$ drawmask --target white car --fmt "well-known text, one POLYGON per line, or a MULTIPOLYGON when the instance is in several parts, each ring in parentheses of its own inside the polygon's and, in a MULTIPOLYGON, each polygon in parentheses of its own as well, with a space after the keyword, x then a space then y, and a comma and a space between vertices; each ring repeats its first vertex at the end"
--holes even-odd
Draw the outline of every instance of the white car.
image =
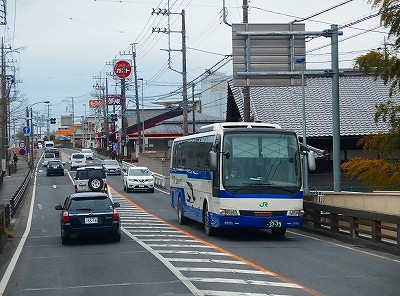
POLYGON ((81 151, 82 154, 84 154, 86 159, 94 160, 92 159, 94 159, 94 155, 91 149, 85 148, 84 147, 81 151))
POLYGON ((74 170, 78 168, 78 167, 82 167, 86 166, 87 163, 85 155, 81 153, 73 153, 72 155, 71 153, 70 160, 71 170, 74 170))
POLYGON ((146 167, 129 167, 126 173, 124 173, 123 181, 124 191, 128 192, 132 190, 145 190, 149 192, 154 192, 154 178, 152 172, 146 167))
POLYGON ((43 162, 43 166, 46 167, 49 161, 58 160, 55 155, 54 153, 46 153, 48 152, 44 153, 43 160, 44 158, 43 162))

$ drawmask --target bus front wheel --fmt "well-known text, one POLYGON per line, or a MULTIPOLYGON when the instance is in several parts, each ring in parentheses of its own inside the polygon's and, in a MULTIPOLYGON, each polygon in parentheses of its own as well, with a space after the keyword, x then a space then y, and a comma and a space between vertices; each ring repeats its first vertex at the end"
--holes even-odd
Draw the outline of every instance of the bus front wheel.
POLYGON ((204 217, 203 218, 205 233, 208 236, 212 236, 214 232, 214 228, 211 226, 210 219, 210 215, 208 209, 208 204, 206 203, 204 207, 203 213, 204 217))
POLYGON ((282 237, 284 236, 286 232, 286 228, 272 228, 271 230, 273 235, 278 237, 282 237))
POLYGON ((183 214, 183 208, 181 199, 181 195, 180 197, 179 195, 177 203, 177 208, 178 222, 180 225, 184 225, 186 222, 186 218, 183 214))

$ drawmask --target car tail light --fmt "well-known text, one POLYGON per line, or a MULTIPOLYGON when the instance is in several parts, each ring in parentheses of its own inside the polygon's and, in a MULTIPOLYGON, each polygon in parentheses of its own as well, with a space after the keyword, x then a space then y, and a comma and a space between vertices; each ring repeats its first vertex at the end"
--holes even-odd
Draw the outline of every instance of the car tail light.
POLYGON ((108 188, 107 183, 104 183, 104 191, 108 191, 108 188))
POLYGON ((69 223, 70 221, 70 219, 68 211, 64 211, 63 214, 63 222, 65 223, 69 223))
POLYGON ((77 191, 77 185, 75 183, 74 187, 76 193, 77 191))
POLYGON ((113 221, 119 221, 119 215, 118 210, 117 212, 114 208, 112 219, 113 217, 113 221))

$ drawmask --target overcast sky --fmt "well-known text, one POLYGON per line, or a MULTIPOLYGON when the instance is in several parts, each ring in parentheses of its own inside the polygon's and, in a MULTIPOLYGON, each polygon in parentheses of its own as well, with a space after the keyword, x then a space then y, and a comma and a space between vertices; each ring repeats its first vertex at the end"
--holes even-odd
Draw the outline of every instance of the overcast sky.
MULTIPOLYGON (((73 96, 76 117, 84 114, 84 107, 94 92, 93 86, 99 80, 95 77, 101 77, 103 83, 108 76, 109 93, 120 92, 114 88, 112 75, 114 60, 131 58, 132 43, 136 43, 136 49, 138 77, 143 78, 144 84, 144 108, 155 107, 150 102, 175 90, 181 85, 182 77, 176 71, 182 71, 181 53, 175 50, 171 54, 171 66, 175 71, 168 68, 168 34, 152 33, 152 28, 166 28, 168 17, 152 14, 152 8, 166 8, 168 0, 7 0, 7 23, 3 30, 4 43, 15 51, 6 54, 8 65, 15 67, 16 71, 18 95, 27 98, 30 104, 46 100, 51 101, 51 117, 58 117, 71 113, 67 103, 73 96)), ((377 13, 366 0, 347 1, 343 0, 249 0, 249 23, 286 23, 316 15, 304 21, 307 31, 321 31, 330 28, 332 23, 343 27, 343 35, 339 37, 340 68, 352 68, 356 56, 383 45, 386 30, 379 26, 379 17, 366 17, 377 13)), ((180 32, 182 20, 181 11, 185 9, 187 44, 187 63, 188 81, 195 78, 217 63, 232 52, 232 29, 228 24, 241 23, 243 19, 242 0, 170 0, 171 22, 171 31, 180 32), (223 1, 227 9, 227 25, 222 20, 223 1)), ((319 37, 306 43, 306 53, 307 69, 330 69, 330 38, 319 37)), ((181 49, 181 33, 171 33, 170 48, 176 50, 181 49)), ((230 63, 219 70, 228 75, 232 75, 232 64, 230 63)), ((34 107, 39 111, 44 111, 44 105, 39 104, 34 107)), ((127 108, 134 108, 133 103, 129 102, 127 108)), ((12 68, 8 66, 6 74, 10 74, 12 68)), ((133 89, 126 94, 134 96, 133 89)))

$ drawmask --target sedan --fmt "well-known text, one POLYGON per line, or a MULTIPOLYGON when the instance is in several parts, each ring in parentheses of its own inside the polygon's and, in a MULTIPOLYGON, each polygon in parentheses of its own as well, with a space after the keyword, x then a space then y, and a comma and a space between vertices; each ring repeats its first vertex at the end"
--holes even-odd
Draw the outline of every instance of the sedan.
POLYGON ((121 225, 119 213, 116 209, 120 204, 112 201, 107 193, 93 192, 83 192, 73 194, 67 197, 63 205, 58 205, 54 208, 61 211, 60 215, 61 237, 62 244, 68 244, 73 239, 81 237, 108 236, 112 237, 114 241, 119 242, 121 238, 121 225))
POLYGON ((121 167, 118 161, 117 160, 107 159, 105 160, 103 160, 102 166, 103 166, 107 174, 112 174, 121 175, 121 167))
POLYGON ((59 175, 64 176, 64 167, 63 163, 59 160, 50 160, 52 161, 48 161, 46 172, 47 176, 54 175, 59 175))

